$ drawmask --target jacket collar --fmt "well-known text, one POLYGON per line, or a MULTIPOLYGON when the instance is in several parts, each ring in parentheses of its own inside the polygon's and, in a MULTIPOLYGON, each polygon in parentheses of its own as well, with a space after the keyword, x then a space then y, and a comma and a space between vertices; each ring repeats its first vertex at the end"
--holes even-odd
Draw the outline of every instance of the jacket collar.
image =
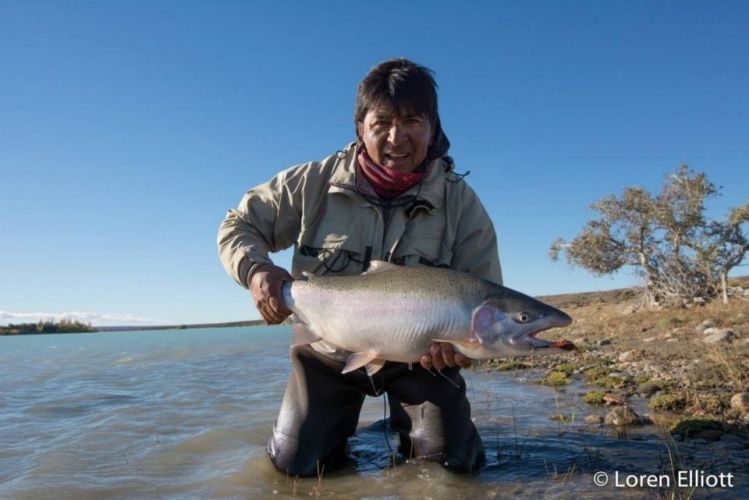
MULTIPOLYGON (((401 197, 415 197, 408 210, 412 212, 417 209, 422 208, 432 211, 442 205, 447 172, 452 170, 453 165, 449 156, 433 160, 427 169, 426 175, 421 182, 401 195, 401 197)), ((337 152, 337 162, 329 182, 329 192, 354 192, 359 194, 356 185, 356 142, 351 142, 342 151, 337 152)))

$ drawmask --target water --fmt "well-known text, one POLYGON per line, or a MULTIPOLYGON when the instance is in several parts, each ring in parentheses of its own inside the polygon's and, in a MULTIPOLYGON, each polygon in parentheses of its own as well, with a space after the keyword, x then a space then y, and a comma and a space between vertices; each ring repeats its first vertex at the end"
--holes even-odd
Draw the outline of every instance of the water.
POLYGON ((360 430, 352 440, 353 467, 299 480, 275 471, 263 450, 284 391, 289 370, 288 345, 291 335, 287 326, 170 331, 0 337, 0 499, 203 498, 304 498, 389 499, 495 498, 509 496, 568 498, 651 498, 676 493, 676 497, 744 498, 749 490, 749 452, 742 443, 710 444, 703 442, 672 443, 655 425, 631 431, 625 436, 582 423, 583 416, 596 411, 583 404, 575 387, 562 392, 521 380, 527 373, 488 373, 480 369, 465 371, 476 422, 488 452, 488 466, 478 475, 453 474, 425 461, 391 464, 389 448, 396 444, 377 423, 384 415, 383 398, 368 398, 362 413, 360 430), (704 475, 733 474, 733 487, 678 488, 672 472, 672 460, 704 475), (638 477, 670 474, 670 482, 651 489, 638 477), (598 471, 609 475, 609 484, 599 487, 594 483, 598 471), (556 412, 573 418, 565 424, 549 419, 556 412))

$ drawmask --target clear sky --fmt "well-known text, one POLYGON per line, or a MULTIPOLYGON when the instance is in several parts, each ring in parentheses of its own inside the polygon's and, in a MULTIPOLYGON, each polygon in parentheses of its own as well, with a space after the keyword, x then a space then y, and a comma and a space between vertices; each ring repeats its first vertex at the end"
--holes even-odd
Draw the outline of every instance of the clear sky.
MULTIPOLYGON (((352 116, 356 85, 375 63, 401 55, 434 69, 440 89, 441 116, 459 172, 471 171, 467 179, 482 198, 497 228, 506 285, 533 295, 609 289, 636 283, 629 271, 601 279, 548 259, 548 248, 557 237, 572 239, 594 214, 587 207, 602 197, 636 184, 657 192, 664 177, 684 162, 723 188, 721 197, 709 205, 715 218, 747 200, 749 186, 749 1, 544 0, 486 1, 387 0, 365 1, 57 0, 0 1, 0 324, 71 317, 97 325, 219 322, 259 318, 248 292, 232 282, 219 263, 215 241, 219 222, 247 190, 289 166, 327 156, 354 138, 352 116)), ((288 266, 287 252, 276 263, 288 266)))

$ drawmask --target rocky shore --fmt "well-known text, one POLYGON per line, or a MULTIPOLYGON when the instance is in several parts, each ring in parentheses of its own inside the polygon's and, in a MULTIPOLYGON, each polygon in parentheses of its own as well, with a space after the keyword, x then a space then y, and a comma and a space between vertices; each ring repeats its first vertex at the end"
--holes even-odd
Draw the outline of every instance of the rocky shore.
POLYGON ((584 417, 586 423, 611 426, 658 425, 667 428, 675 439, 735 440, 744 448, 749 447, 749 289, 738 286, 727 304, 713 301, 666 307, 656 310, 641 307, 638 291, 633 289, 541 297, 545 301, 566 311, 575 320, 569 328, 541 334, 544 338, 554 340, 564 338, 575 343, 581 350, 579 354, 495 361, 488 368, 500 370, 532 370, 540 374, 536 382, 559 388, 573 384, 584 389, 583 400, 590 411, 584 417), (632 399, 647 400, 647 411, 637 411, 630 403, 632 399))

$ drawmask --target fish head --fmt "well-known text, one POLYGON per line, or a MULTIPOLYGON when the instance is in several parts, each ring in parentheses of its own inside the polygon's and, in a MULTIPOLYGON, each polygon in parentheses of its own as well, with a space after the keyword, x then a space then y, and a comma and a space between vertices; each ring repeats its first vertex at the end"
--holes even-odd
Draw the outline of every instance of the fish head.
POLYGON ((498 298, 491 298, 480 305, 472 312, 471 323, 471 347, 467 346, 461 350, 467 355, 476 359, 522 356, 537 354, 549 354, 577 350, 573 343, 565 340, 553 342, 538 338, 537 334, 550 328, 565 327, 572 323, 572 318, 562 311, 542 302, 506 288, 507 293, 498 298))

